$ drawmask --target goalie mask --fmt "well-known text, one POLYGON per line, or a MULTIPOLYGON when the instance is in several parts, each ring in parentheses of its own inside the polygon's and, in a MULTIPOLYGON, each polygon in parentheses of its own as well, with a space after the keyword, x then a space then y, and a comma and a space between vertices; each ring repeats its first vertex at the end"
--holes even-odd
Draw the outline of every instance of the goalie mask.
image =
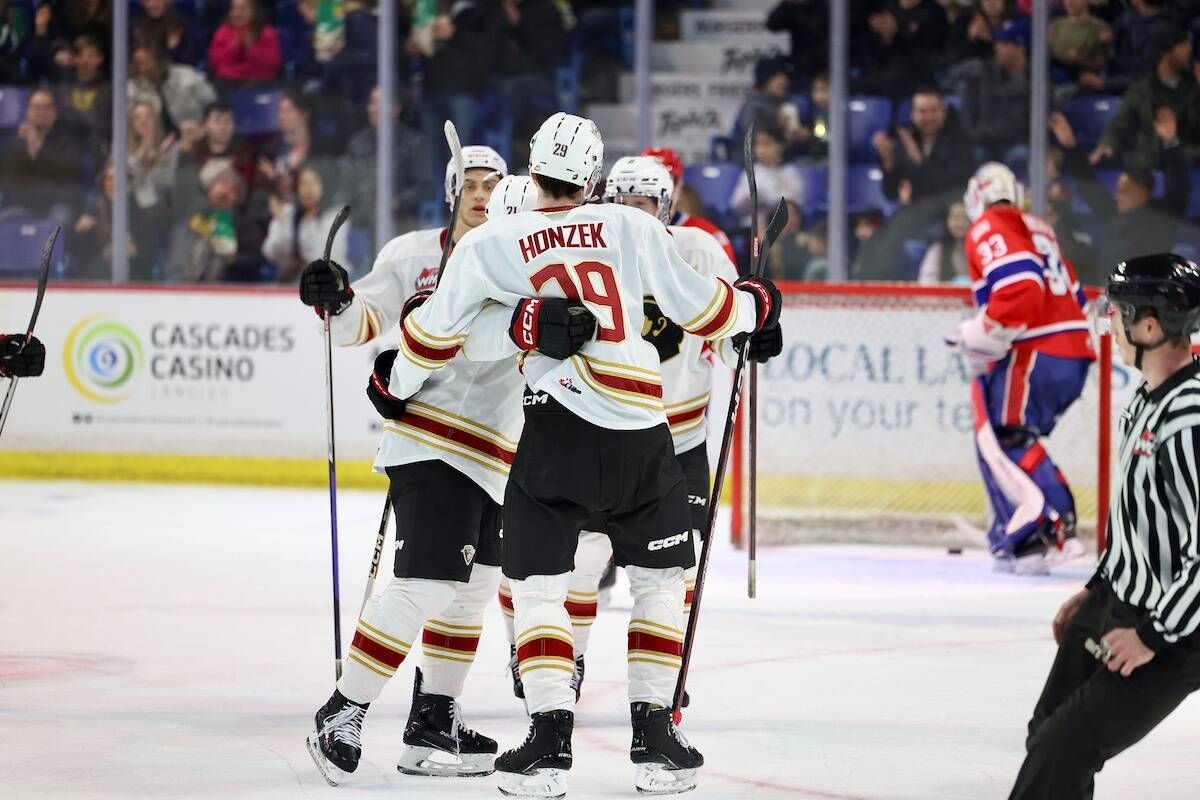
POLYGON ((535 210, 538 204, 539 194, 536 186, 530 177, 510 175, 502 179, 494 189, 488 202, 486 212, 489 219, 494 219, 506 215, 535 210))
POLYGON ((970 179, 964 197, 964 203, 969 219, 973 223, 994 203, 1008 201, 1020 209, 1023 199, 1023 188, 1013 172, 1006 165, 996 162, 989 162, 982 165, 970 179))
MULTIPOLYGON (((502 178, 508 174, 507 163, 492 147, 474 145, 461 148, 464 174, 473 169, 486 169, 502 178)), ((457 187, 453 158, 446 164, 444 183, 446 204, 452 206, 457 187)))
POLYGON ((600 132, 592 120, 559 111, 546 120, 531 139, 529 170, 531 175, 540 175, 583 188, 585 202, 590 198, 601 175, 603 162, 603 144, 600 132))
POLYGON ((656 202, 656 217, 666 225, 669 219, 674 183, 668 170, 658 159, 648 156, 628 156, 618 160, 606 177, 605 196, 609 201, 621 203, 624 196, 636 196, 650 198, 656 202))

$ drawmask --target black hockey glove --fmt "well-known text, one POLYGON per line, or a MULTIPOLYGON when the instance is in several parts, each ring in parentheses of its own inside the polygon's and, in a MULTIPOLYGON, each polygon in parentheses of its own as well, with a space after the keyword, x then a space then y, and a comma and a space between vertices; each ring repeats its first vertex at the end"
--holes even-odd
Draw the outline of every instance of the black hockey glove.
POLYGON ((406 400, 394 396, 389 392, 390 378, 393 365, 398 353, 396 349, 382 351, 375 359, 373 370, 366 389, 367 395, 379 414, 385 419, 398 420, 402 417, 406 407, 406 400))
POLYGON ((22 350, 25 339, 24 334, 0 335, 0 377, 26 378, 41 376, 44 370, 46 352, 43 343, 33 336, 22 350))
POLYGON ((304 304, 316 308, 319 314, 328 309, 333 316, 342 312, 349 306, 354 294, 349 284, 348 273, 341 265, 331 260, 328 264, 322 259, 309 262, 302 272, 300 279, 300 299, 304 304))
POLYGON ((578 352, 585 343, 592 340, 596 326, 596 320, 593 314, 580 303, 561 298, 526 298, 519 302, 514 311, 509 331, 510 337, 520 349, 527 352, 535 349, 542 354, 555 359, 563 360, 578 352))
POLYGON ((420 307, 432 296, 432 290, 422 290, 409 297, 404 303, 401 310, 400 323, 402 324, 407 316, 420 307))
POLYGON ((644 302, 644 318, 642 334, 642 338, 653 345, 657 350, 660 362, 665 362, 679 354, 684 334, 683 329, 664 315, 656 302, 650 298, 646 298, 644 302))
POLYGON ((749 346, 747 352, 747 360, 759 363, 764 363, 777 356, 782 352, 783 341, 781 325, 778 324, 771 328, 751 335, 741 333, 734 337, 735 346, 740 347, 749 335, 749 346))
POLYGON ((758 331, 774 327, 778 322, 781 310, 782 300, 780 292, 770 279, 763 277, 747 277, 739 280, 734 284, 735 288, 750 293, 755 299, 757 310, 757 324, 755 330, 758 331))

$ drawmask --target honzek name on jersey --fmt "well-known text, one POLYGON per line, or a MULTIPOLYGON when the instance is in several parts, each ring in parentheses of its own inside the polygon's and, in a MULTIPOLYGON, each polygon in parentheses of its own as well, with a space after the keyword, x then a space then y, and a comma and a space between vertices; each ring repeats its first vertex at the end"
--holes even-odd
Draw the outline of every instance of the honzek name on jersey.
POLYGON ((583 301, 597 318, 596 337, 571 358, 560 361, 531 351, 523 361, 523 377, 530 389, 545 392, 577 416, 597 426, 615 430, 645 429, 666 422, 659 358, 656 349, 642 338, 644 316, 643 297, 652 296, 664 314, 688 332, 711 341, 754 330, 758 323, 755 298, 717 277, 701 274, 680 256, 661 222, 642 211, 615 203, 523 212, 496 219, 467 233, 453 250, 440 286, 428 302, 406 318, 390 384, 397 396, 410 396, 434 373, 453 359, 469 328, 473 332, 490 299, 510 308, 529 296, 564 297, 583 301))
POLYGON ((554 247, 563 248, 607 248, 608 246, 603 237, 603 223, 586 223, 554 226, 540 230, 520 240, 519 245, 523 259, 527 263, 540 254, 554 247))

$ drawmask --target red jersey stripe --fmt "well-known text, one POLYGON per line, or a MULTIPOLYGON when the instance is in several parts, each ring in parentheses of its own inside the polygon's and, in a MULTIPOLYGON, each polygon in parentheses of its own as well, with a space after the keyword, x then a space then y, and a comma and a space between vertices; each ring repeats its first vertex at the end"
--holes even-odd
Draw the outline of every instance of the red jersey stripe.
POLYGON ((681 656, 682 650, 682 644, 671 639, 640 631, 629 631, 628 636, 628 647, 630 651, 638 650, 658 652, 672 656, 681 656))
POLYGON ((736 313, 736 299, 733 288, 723 280, 717 279, 724 293, 719 310, 715 316, 706 324, 690 332, 702 338, 710 337, 729 325, 736 313))
POLYGON ((405 654, 382 645, 364 635, 361 631, 356 631, 351 644, 351 648, 359 650, 379 662, 393 669, 398 668, 405 658, 405 654))
POLYGON ((557 638, 544 637, 533 639, 518 647, 517 652, 518 661, 524 661, 532 658, 545 657, 552 657, 561 658, 573 661, 574 657, 572 644, 557 638))
POLYGON ((431 434, 446 440, 451 441, 511 466, 515 457, 515 452, 508 450, 493 442, 464 429, 452 426, 444 422, 420 415, 408 409, 402 416, 400 422, 431 434))
POLYGON ((423 644, 456 651, 473 653, 477 650, 479 642, 479 636, 451 636, 435 632, 425 628, 422 639, 423 644))

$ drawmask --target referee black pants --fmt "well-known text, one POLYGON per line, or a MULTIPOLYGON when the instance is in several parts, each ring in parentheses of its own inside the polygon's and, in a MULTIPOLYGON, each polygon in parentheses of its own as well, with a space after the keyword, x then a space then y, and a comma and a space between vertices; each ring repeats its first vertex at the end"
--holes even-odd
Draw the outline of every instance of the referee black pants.
POLYGON ((1093 797, 1094 777, 1106 761, 1141 740, 1191 693, 1200 688, 1200 643, 1190 640, 1165 649, 1127 678, 1109 671, 1084 648, 1088 637, 1096 641, 1114 628, 1135 626, 1144 613, 1118 600, 1107 583, 1099 582, 1067 625, 1059 650, 1028 726, 1027 753, 1009 800, 1073 800, 1093 797))

